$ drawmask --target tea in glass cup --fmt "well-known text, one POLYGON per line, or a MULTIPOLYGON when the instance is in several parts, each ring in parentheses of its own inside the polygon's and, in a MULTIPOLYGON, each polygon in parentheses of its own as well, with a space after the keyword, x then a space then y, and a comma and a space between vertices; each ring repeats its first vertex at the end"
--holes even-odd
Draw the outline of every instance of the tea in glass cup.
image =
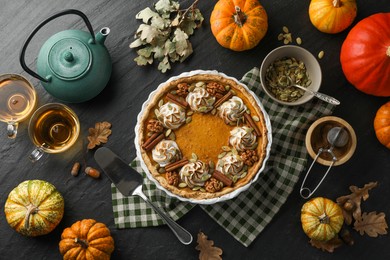
POLYGON ((35 90, 33 86, 27 79, 20 75, 16 74, 4 74, 0 76, 0 121, 6 122, 8 124, 7 129, 7 134, 9 138, 15 138, 17 134, 18 124, 22 121, 29 117, 35 108, 37 103, 37 98, 35 90))
POLYGON ((78 138, 80 130, 80 124, 77 115, 68 106, 58 103, 49 103, 38 108, 31 117, 28 129, 30 138, 36 147, 29 157, 32 162, 39 160, 44 153, 59 153, 64 151, 71 147, 75 143, 78 138))

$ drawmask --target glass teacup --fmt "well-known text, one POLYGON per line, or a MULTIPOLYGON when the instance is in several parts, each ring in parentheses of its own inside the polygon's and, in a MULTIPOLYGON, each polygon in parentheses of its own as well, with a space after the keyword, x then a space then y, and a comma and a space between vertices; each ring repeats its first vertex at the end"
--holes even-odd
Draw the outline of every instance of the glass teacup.
POLYGON ((4 74, 0 76, 0 121, 7 122, 7 134, 9 138, 15 138, 17 134, 18 124, 22 121, 29 117, 35 108, 37 103, 37 98, 35 90, 33 86, 27 79, 20 75, 16 74, 4 74))
POLYGON ((36 147, 29 157, 32 162, 34 162, 40 159, 44 153, 60 153, 68 149, 77 141, 80 131, 80 125, 79 120, 74 111, 65 105, 58 103, 49 103, 42 106, 35 111, 30 120, 28 129, 30 138, 36 147))

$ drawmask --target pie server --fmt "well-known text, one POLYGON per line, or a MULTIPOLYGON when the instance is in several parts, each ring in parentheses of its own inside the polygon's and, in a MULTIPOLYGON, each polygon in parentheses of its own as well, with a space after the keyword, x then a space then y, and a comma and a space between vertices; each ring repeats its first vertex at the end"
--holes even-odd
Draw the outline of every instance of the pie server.
POLYGON ((143 177, 108 148, 102 147, 97 149, 94 155, 95 160, 107 176, 122 194, 126 196, 138 195, 154 209, 183 244, 187 245, 191 243, 193 239, 192 235, 168 216, 167 214, 149 200, 142 191, 143 177))

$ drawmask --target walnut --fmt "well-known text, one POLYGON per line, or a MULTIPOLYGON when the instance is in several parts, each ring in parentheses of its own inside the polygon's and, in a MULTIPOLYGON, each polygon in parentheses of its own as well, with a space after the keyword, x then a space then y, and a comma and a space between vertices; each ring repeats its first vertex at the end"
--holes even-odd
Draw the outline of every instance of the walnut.
POLYGON ((206 84, 206 89, 209 94, 218 98, 222 98, 226 91, 226 90, 224 86, 216 82, 210 82, 206 84))
POLYGON ((161 122, 155 119, 150 119, 147 125, 147 128, 150 132, 161 133, 163 132, 164 128, 161 122))
POLYGON ((255 150, 244 150, 240 155, 240 156, 243 161, 247 166, 251 166, 256 162, 259 160, 259 159, 255 150))
POLYGON ((176 94, 180 96, 184 96, 183 97, 187 95, 189 91, 189 87, 188 83, 180 83, 177 85, 177 89, 176 94))
POLYGON ((166 178, 168 182, 168 184, 174 186, 178 186, 180 178, 178 173, 176 172, 167 172, 166 174, 166 178))
POLYGON ((223 183, 212 177, 210 179, 206 181, 205 185, 205 189, 207 192, 214 193, 222 189, 223 185, 223 183))

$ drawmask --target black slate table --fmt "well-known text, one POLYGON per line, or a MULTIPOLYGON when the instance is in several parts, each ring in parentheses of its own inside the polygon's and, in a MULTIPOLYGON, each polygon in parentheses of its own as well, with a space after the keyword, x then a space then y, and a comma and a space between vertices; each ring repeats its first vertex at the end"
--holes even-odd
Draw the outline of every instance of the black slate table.
MULTIPOLYGON (((342 72, 339 60, 340 47, 349 30, 335 35, 330 35, 319 32, 311 24, 308 15, 309 1, 261 0, 269 16, 269 30, 259 45, 250 51, 235 52, 222 48, 212 36, 209 20, 215 1, 201 0, 198 5, 205 18, 203 26, 190 38, 194 49, 194 54, 183 63, 173 65, 173 69, 162 75, 155 66, 139 67, 133 60, 137 54, 128 47, 140 23, 134 16, 142 9, 151 5, 156 1, 135 1, 115 0, 75 1, 2 0, 0 11, 0 52, 1 60, 0 73, 19 73, 31 80, 36 88, 39 98, 39 104, 58 101, 46 92, 38 81, 23 71, 18 60, 19 52, 26 37, 38 23, 53 13, 68 8, 79 9, 87 15, 96 31, 105 26, 110 28, 111 32, 106 41, 113 63, 113 70, 110 82, 101 94, 89 102, 68 105, 79 115, 82 131, 78 143, 70 150, 60 155, 48 155, 33 165, 27 158, 33 147, 28 137, 26 121, 21 124, 17 138, 12 141, 6 138, 5 123, 0 126, 0 259, 61 259, 58 247, 62 230, 80 219, 93 218, 108 225, 115 240, 116 249, 112 255, 112 259, 196 259, 199 253, 195 249, 196 241, 188 246, 181 245, 166 226, 121 230, 115 229, 111 205, 110 182, 104 175, 99 181, 84 175, 71 177, 70 170, 74 160, 81 160, 83 147, 81 139, 85 139, 89 127, 94 126, 95 122, 108 121, 112 123, 112 133, 106 146, 122 156, 128 162, 135 156, 134 139, 134 129, 138 112, 149 94, 159 84, 172 76, 195 69, 212 69, 240 79, 247 71, 260 64, 265 55, 274 48, 284 44, 276 39, 283 26, 287 26, 295 37, 301 37, 305 48, 316 55, 323 49, 325 56, 320 61, 323 74, 322 91, 339 99, 342 103, 335 110, 333 115, 343 118, 352 125, 359 141, 354 156, 345 164, 334 168, 316 194, 334 199, 349 193, 348 186, 353 185, 361 186, 371 181, 378 181, 378 187, 371 191, 369 201, 362 203, 365 211, 382 211, 390 216, 390 151, 377 141, 373 127, 373 119, 378 108, 389 99, 369 96, 358 91, 347 82, 342 72), (21 182, 28 179, 41 179, 53 183, 63 195, 66 203, 64 219, 51 234, 34 238, 24 237, 12 230, 7 223, 4 214, 4 205, 9 192, 21 182)), ((352 232, 355 242, 354 246, 343 246, 331 254, 312 248, 300 225, 300 209, 305 201, 298 195, 303 176, 302 175, 293 192, 274 219, 248 248, 242 246, 198 207, 178 221, 195 236, 201 230, 220 247, 224 250, 223 259, 390 259, 390 239, 388 235, 377 238, 362 237, 356 231, 352 232)), ((29 66, 36 68, 36 57, 41 46, 49 36, 61 30, 73 28, 86 30, 82 20, 75 16, 68 16, 54 21, 41 30, 28 48, 26 61, 29 66)), ((358 14, 354 23, 372 14, 380 12, 390 12, 389 0, 358 0, 358 14)), ((89 165, 97 167, 91 152, 86 159, 89 165)), ((189 6, 192 1, 180 1, 183 7, 189 6)))

